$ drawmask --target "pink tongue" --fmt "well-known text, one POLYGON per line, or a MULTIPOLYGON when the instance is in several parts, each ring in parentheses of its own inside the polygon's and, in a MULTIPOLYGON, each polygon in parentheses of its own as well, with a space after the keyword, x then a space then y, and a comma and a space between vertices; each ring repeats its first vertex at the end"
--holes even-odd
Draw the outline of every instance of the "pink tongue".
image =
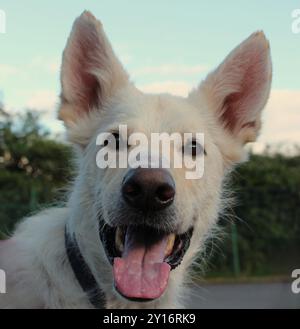
POLYGON ((116 287, 120 293, 127 297, 132 298, 154 299, 161 296, 165 290, 167 285, 170 271, 170 265, 164 262, 164 255, 167 244, 167 236, 162 237, 160 240, 155 242, 148 246, 145 245, 146 239, 149 239, 149 233, 139 231, 136 229, 128 227, 125 239, 124 251, 121 258, 114 258, 114 267, 113 265, 114 278, 116 287))

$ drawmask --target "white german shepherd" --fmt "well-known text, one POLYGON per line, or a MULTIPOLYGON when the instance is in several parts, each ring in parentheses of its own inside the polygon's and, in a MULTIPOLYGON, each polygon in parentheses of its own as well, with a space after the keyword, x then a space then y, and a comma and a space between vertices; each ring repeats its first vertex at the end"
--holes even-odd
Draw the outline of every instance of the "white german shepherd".
POLYGON ((78 158, 78 174, 73 185, 69 200, 65 207, 48 209, 21 222, 11 238, 0 243, 0 268, 6 272, 7 284, 7 294, 0 294, 0 305, 4 308, 178 308, 183 306, 181 297, 187 295, 184 285, 189 267, 217 222, 219 213, 224 209, 223 187, 225 178, 235 164, 246 159, 243 149, 244 144, 255 140, 261 126, 261 113, 269 96, 272 72, 269 44, 262 32, 256 32, 234 49, 223 62, 197 87, 185 98, 168 95, 147 95, 138 90, 129 79, 128 75, 115 55, 99 21, 90 12, 84 12, 75 22, 63 55, 61 74, 62 89, 59 116, 66 125, 69 139, 76 147, 78 158), (201 132, 205 134, 205 143, 199 155, 195 150, 200 147, 194 139, 177 152, 191 151, 189 156, 200 156, 204 157, 205 171, 201 179, 185 180, 185 168, 179 169, 173 168, 99 169, 96 164, 96 155, 99 148, 96 144, 96 136, 102 132, 113 132, 117 140, 124 138, 116 133, 120 124, 127 124, 129 132, 141 132, 149 136, 153 132, 201 132))

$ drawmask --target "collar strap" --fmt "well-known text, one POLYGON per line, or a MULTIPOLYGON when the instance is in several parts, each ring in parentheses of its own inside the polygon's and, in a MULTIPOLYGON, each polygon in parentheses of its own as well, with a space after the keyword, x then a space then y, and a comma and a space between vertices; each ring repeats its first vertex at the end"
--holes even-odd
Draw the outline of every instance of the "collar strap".
POLYGON ((65 230, 65 246, 67 255, 71 266, 76 278, 82 289, 87 295, 90 302, 95 308, 100 309, 105 309, 105 297, 104 293, 99 286, 96 281, 94 276, 91 271, 91 270, 85 261, 83 256, 80 251, 78 244, 74 235, 71 236, 66 225, 65 230))

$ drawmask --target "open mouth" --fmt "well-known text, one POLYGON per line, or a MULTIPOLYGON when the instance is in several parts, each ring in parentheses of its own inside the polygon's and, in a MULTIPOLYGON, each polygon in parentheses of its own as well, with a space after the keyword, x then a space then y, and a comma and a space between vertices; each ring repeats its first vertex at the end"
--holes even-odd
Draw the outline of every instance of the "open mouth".
POLYGON ((100 230, 100 237, 109 261, 113 267, 113 272, 115 287, 118 292, 125 298, 135 301, 149 301, 160 297, 166 289, 168 282, 170 271, 178 266, 181 262, 190 244, 190 240, 193 232, 193 227, 183 234, 169 233, 145 226, 126 226, 112 227, 106 224, 100 230))

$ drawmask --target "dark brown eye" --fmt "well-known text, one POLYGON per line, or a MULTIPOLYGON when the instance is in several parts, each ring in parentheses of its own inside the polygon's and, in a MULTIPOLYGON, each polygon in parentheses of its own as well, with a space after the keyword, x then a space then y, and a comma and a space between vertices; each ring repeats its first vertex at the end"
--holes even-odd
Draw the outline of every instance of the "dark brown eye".
POLYGON ((118 151, 120 147, 120 135, 117 133, 116 132, 112 133, 107 139, 106 138, 103 144, 103 146, 106 146, 110 144, 111 145, 114 145, 112 144, 111 144, 114 137, 115 141, 116 149, 116 151, 118 151))
POLYGON ((120 137, 119 133, 115 133, 117 132, 113 133, 112 134, 115 139, 116 147, 116 151, 118 151, 120 147, 120 137))
POLYGON ((189 155, 193 157, 199 156, 203 154, 207 155, 206 154, 206 152, 201 144, 195 140, 193 140, 189 142, 183 147, 183 152, 185 155, 189 155))

